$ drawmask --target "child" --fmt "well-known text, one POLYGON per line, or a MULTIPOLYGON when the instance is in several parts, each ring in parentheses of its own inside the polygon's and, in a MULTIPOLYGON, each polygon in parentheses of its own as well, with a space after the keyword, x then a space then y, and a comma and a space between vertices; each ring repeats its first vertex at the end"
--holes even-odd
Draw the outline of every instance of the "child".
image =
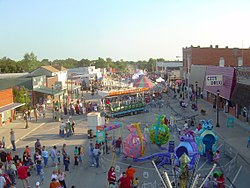
POLYGON ((79 147, 75 146, 74 153, 74 155, 78 155, 78 148, 79 147))
POLYGON ((60 154, 60 150, 57 150, 57 154, 56 154, 58 162, 58 165, 60 165, 60 158, 61 160, 60 156, 61 152, 60 154))
POLYGON ((133 181, 133 188, 138 188, 139 184, 139 181, 137 176, 133 181))
POLYGON ((44 182, 44 173, 43 169, 41 169, 40 173, 39 177, 40 175, 40 184, 42 185, 44 182))
POLYGON ((83 146, 79 146, 78 149, 78 158, 80 163, 82 163, 84 153, 83 146))
POLYGON ((77 154, 74 154, 74 166, 75 168, 78 167, 78 158, 77 154))
POLYGON ((214 161, 217 165, 220 157, 220 153, 219 150, 217 150, 214 157, 214 161))
POLYGON ((66 155, 64 163, 65 167, 65 171, 69 171, 70 158, 71 157, 67 156, 66 155))

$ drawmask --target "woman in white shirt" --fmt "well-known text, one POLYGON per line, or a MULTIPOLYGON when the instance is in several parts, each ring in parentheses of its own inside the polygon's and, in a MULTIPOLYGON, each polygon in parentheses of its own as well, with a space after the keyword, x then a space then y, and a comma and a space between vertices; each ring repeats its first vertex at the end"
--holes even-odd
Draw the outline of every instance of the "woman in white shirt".
POLYGON ((59 167, 58 172, 58 178, 59 182, 61 185, 62 186, 65 188, 66 188, 65 178, 66 176, 65 172, 63 172, 59 167))

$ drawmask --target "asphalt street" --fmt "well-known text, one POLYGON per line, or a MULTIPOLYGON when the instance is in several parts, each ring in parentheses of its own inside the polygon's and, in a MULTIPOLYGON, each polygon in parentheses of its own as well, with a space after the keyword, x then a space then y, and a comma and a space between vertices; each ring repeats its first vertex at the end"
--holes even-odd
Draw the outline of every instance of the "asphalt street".
MULTIPOLYGON (((58 135, 60 122, 49 122, 43 125, 27 136, 17 142, 18 153, 21 154, 24 150, 25 146, 28 145, 34 150, 34 143, 38 137, 41 141, 42 145, 46 145, 48 152, 54 144, 55 145, 60 148, 65 143, 67 146, 67 150, 73 158, 73 151, 75 146, 83 145, 85 153, 84 159, 84 163, 75 170, 73 166, 73 159, 71 162, 70 170, 67 174, 66 181, 68 187, 74 185, 78 188, 91 188, 95 187, 97 188, 106 187, 107 183, 107 175, 102 168, 89 167, 88 148, 89 141, 87 138, 87 125, 86 116, 81 115, 72 117, 77 122, 75 135, 68 138, 62 138, 58 135)), ((111 120, 112 121, 121 121, 125 125, 136 122, 141 122, 141 129, 156 122, 155 114, 160 114, 167 115, 172 114, 178 119, 177 123, 178 127, 182 128, 185 118, 198 114, 188 109, 184 110, 178 106, 178 101, 174 100, 170 97, 165 96, 163 100, 163 108, 152 108, 149 113, 144 113, 132 116, 128 116, 111 120)), ((142 163, 135 163, 130 159, 124 160, 120 157, 117 157, 114 162, 117 170, 117 177, 126 169, 129 164, 131 164, 137 169, 136 177, 139 177, 140 184, 157 185, 154 187, 160 187, 161 182, 155 170, 152 165, 150 160, 142 163), (145 179, 145 174, 150 175, 145 179)), ((250 182, 249 178, 249 169, 244 167, 236 178, 238 167, 230 163, 231 158, 221 152, 220 164, 222 168, 218 167, 217 169, 227 171, 227 176, 231 182, 236 177, 234 184, 243 188, 248 186, 250 182)), ((205 158, 201 157, 199 161, 197 169, 203 178, 208 173, 212 166, 213 165, 207 162, 205 158)), ((45 174, 45 181, 41 188, 49 187, 50 179, 52 172, 56 167, 51 167, 51 159, 49 162, 49 167, 44 168, 45 174)), ((159 152, 159 148, 149 143, 147 146, 145 156, 150 155, 154 153, 159 152)), ((104 156, 104 165, 108 171, 111 163, 112 155, 111 153, 104 156)), ((30 180, 32 187, 39 179, 34 168, 30 180)), ((123 126, 122 133, 122 137, 124 138, 130 133, 126 130, 126 126, 123 126)), ((171 176, 172 173, 171 166, 165 166, 165 169, 160 169, 160 171, 167 170, 171 176)), ((171 139, 176 141, 178 145, 178 135, 172 134, 171 139)), ((219 142, 219 149, 223 152, 223 142, 219 142)), ((17 183, 17 187, 21 187, 21 183, 18 179, 17 183)), ((113 135, 119 136, 118 131, 114 131, 113 135)), ((65 169, 61 164, 58 168, 65 169)), ((230 183, 227 179, 226 185, 230 185, 230 183)), ((199 117, 197 117, 198 122, 199 117)))

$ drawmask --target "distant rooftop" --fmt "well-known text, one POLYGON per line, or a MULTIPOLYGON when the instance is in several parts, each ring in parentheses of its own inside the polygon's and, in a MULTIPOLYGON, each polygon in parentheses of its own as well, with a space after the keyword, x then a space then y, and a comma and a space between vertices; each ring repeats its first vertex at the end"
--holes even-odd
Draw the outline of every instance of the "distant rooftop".
POLYGON ((53 73, 60 71, 52 66, 41 66, 41 68, 43 68, 53 73))
POLYGON ((10 78, 14 78, 15 77, 16 78, 21 77, 25 77, 29 75, 29 73, 27 72, 23 73, 0 73, 0 79, 10 78))
POLYGON ((183 62, 181 61, 168 61, 164 62, 156 62, 156 66, 162 67, 160 66, 167 67, 182 67, 183 66, 183 62))

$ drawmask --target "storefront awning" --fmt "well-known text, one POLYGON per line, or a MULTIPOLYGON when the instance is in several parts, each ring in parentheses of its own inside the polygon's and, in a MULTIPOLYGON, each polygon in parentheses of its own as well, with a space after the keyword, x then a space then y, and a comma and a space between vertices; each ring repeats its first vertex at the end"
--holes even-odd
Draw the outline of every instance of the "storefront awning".
POLYGON ((6 111, 15 109, 21 106, 25 105, 25 103, 13 103, 8 105, 7 105, 3 107, 0 107, 0 113, 2 113, 6 111))
POLYGON ((46 94, 55 96, 62 95, 64 92, 64 90, 58 90, 60 91, 53 89, 52 91, 52 88, 45 87, 41 87, 39 88, 35 88, 32 90, 37 92, 46 94))

